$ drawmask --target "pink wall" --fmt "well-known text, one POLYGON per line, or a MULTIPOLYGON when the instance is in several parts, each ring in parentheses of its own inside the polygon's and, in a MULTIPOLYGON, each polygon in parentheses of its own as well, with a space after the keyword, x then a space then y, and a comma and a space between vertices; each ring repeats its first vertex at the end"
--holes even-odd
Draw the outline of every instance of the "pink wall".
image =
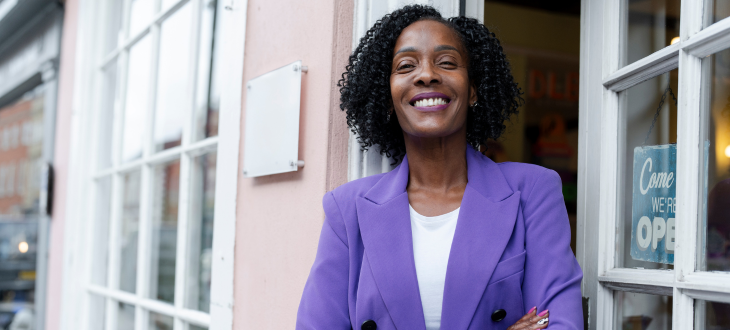
POLYGON ((60 325, 61 297, 62 288, 64 231, 66 207, 66 191, 68 191, 68 167, 70 152, 70 146, 74 79, 78 13, 78 0, 66 0, 64 6, 64 16, 59 69, 58 93, 56 115, 55 155, 53 162, 55 179, 54 186, 53 214, 50 225, 49 254, 46 307, 46 330, 52 330, 58 329, 60 325))
MULTIPOLYGON (((244 65, 244 82, 264 73, 300 59, 310 69, 303 77, 299 151, 300 159, 305 160, 305 167, 297 172, 267 176, 253 179, 240 177, 239 182, 235 255, 234 305, 234 329, 290 329, 294 327, 299 300, 315 254, 324 215, 320 202, 325 192, 345 182, 347 173, 347 129, 343 114, 339 109, 339 93, 336 85, 351 49, 353 1, 327 0, 295 1, 287 0, 249 0, 244 65)), ((242 165, 243 149, 240 153, 242 165)))

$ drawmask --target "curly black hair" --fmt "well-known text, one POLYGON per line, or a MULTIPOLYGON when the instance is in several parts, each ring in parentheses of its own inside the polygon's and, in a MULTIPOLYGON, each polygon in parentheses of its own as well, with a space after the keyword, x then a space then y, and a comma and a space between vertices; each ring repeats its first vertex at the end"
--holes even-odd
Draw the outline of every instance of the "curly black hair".
POLYGON ((468 53, 468 75, 470 82, 476 87, 477 105, 469 108, 467 116, 467 142, 477 149, 489 139, 497 139, 505 130, 504 122, 518 112, 517 108, 523 103, 522 92, 514 81, 509 65, 498 39, 485 26, 475 19, 464 17, 443 18, 434 7, 421 5, 409 5, 386 15, 375 23, 360 40, 359 44, 349 58, 349 62, 337 85, 340 89, 340 108, 347 113, 347 124, 356 135, 364 149, 375 145, 379 146, 380 153, 399 161, 405 153, 405 145, 402 131, 395 114, 391 115, 392 101, 390 86, 391 68, 395 44, 402 31, 412 23, 423 20, 437 21, 451 28, 459 35, 464 46, 468 53))

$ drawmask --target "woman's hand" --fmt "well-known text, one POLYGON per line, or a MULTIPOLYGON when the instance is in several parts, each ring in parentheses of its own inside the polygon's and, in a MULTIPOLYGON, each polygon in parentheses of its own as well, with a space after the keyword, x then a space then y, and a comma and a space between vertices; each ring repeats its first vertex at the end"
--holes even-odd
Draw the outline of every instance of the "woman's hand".
POLYGON ((549 312, 546 310, 538 314, 537 314, 535 306, 530 311, 514 324, 506 330, 527 330, 542 329, 547 328, 549 322, 548 321, 549 312))

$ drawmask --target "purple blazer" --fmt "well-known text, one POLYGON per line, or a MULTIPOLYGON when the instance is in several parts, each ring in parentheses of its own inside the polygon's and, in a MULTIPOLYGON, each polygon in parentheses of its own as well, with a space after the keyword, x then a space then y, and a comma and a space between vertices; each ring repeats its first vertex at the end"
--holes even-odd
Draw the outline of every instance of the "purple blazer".
MULTIPOLYGON (((550 329, 583 329, 581 289, 582 272, 570 248, 571 232, 561 189, 561 181, 556 172, 534 165, 518 163, 495 163, 471 147, 467 147, 468 183, 464 193, 448 263, 444 290, 441 329, 506 329, 536 305, 539 311, 550 309, 550 329), (494 321, 491 314, 500 309, 506 310, 506 317, 500 321, 494 321)), ((349 182, 326 194, 323 199, 325 217, 315 261, 304 289, 297 316, 296 329, 360 329, 364 322, 371 320, 377 324, 377 329, 426 329, 414 261, 408 197, 406 190, 409 174, 407 156, 400 165, 390 172, 349 182)))

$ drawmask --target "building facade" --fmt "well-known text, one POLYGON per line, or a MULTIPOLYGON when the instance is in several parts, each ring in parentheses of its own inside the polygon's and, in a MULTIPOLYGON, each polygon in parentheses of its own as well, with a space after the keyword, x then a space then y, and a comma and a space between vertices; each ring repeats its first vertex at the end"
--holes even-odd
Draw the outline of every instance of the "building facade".
POLYGON ((338 82, 352 51, 366 31, 384 14, 410 3, 432 4, 446 17, 465 15, 482 21, 500 40, 516 81, 523 88, 525 103, 500 140, 485 141, 483 152, 495 161, 530 162, 558 171, 573 233, 572 248, 583 270, 583 306, 587 329, 730 329, 730 97, 730 4, 720 0, 590 0, 557 2, 486 0, 355 0, 349 1, 177 0, 0 0, 0 329, 176 329, 293 329, 299 300, 314 258, 323 221, 322 195, 346 182, 393 169, 392 162, 373 149, 364 151, 348 128, 339 104, 338 82))

